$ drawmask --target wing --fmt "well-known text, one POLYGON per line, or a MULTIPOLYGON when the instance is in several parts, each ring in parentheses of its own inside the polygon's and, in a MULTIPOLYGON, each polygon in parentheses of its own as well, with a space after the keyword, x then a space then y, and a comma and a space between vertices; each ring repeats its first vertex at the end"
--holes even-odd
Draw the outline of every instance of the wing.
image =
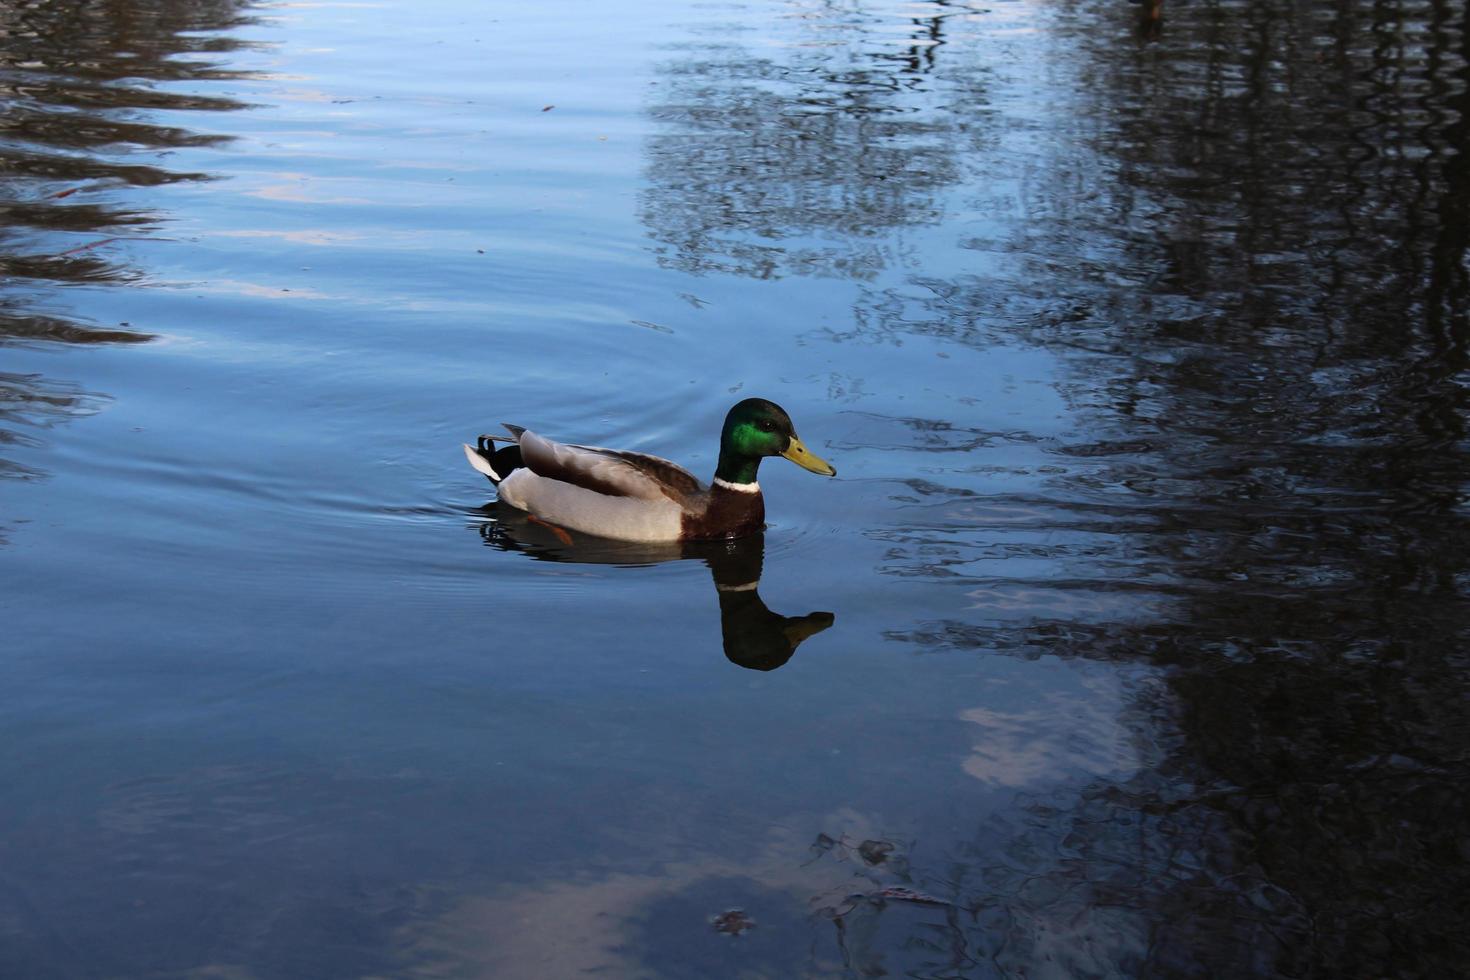
POLYGON ((702 492, 703 486, 693 474, 671 462, 645 454, 558 443, 523 430, 518 433, 522 458, 526 466, 539 476, 560 481, 612 496, 654 500, 672 500, 683 507, 691 496, 702 492))
POLYGON ((605 450, 594 450, 611 454, 634 466, 659 485, 665 495, 681 503, 688 498, 705 492, 707 488, 696 476, 683 467, 660 457, 629 451, 605 450))

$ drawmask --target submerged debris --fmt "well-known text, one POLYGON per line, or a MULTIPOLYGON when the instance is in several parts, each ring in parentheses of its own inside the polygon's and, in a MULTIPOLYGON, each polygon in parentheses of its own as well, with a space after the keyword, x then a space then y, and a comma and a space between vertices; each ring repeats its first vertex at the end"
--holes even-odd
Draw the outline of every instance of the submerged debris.
POLYGON ((710 920, 715 931, 732 936, 738 936, 743 932, 756 926, 756 921, 745 913, 742 908, 732 908, 714 917, 710 920))
POLYGON ((874 866, 884 862, 895 849, 895 845, 891 842, 884 840, 870 840, 862 841, 858 848, 858 852, 863 861, 870 866, 874 866))

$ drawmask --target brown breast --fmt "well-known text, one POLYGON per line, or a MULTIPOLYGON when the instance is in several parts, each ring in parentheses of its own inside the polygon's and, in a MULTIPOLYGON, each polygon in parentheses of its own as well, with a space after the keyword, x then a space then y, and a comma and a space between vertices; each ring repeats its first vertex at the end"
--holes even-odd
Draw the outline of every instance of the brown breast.
POLYGON ((694 540, 740 537, 761 531, 764 526, 764 509, 763 496, 759 491, 752 493, 730 490, 715 484, 708 493, 706 507, 694 512, 687 511, 683 516, 682 533, 685 539, 694 540))

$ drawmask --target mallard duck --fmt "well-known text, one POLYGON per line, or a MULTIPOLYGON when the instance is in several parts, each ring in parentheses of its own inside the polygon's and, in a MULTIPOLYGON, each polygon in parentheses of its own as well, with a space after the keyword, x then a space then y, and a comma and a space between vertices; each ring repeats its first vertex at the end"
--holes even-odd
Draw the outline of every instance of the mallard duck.
POLYGON ((764 504, 756 473, 763 457, 781 456, 812 472, 833 477, 836 469, 803 446, 786 411, 770 401, 751 397, 731 407, 722 428, 718 463, 711 486, 706 486, 689 471, 665 459, 641 453, 558 443, 515 425, 504 425, 511 436, 480 436, 476 446, 463 446, 470 465, 497 486, 500 499, 550 524, 603 537, 644 542, 698 540, 740 537, 759 531, 764 527, 764 504), (496 449, 495 442, 510 444, 496 449))

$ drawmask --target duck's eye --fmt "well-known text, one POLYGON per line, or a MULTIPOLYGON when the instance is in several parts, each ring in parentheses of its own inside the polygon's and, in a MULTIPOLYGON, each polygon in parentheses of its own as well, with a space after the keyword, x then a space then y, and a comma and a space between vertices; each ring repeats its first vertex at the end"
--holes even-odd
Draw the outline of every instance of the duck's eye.
POLYGON ((758 425, 761 430, 767 432, 775 432, 776 426, 772 420, 764 419, 759 421, 758 425))

